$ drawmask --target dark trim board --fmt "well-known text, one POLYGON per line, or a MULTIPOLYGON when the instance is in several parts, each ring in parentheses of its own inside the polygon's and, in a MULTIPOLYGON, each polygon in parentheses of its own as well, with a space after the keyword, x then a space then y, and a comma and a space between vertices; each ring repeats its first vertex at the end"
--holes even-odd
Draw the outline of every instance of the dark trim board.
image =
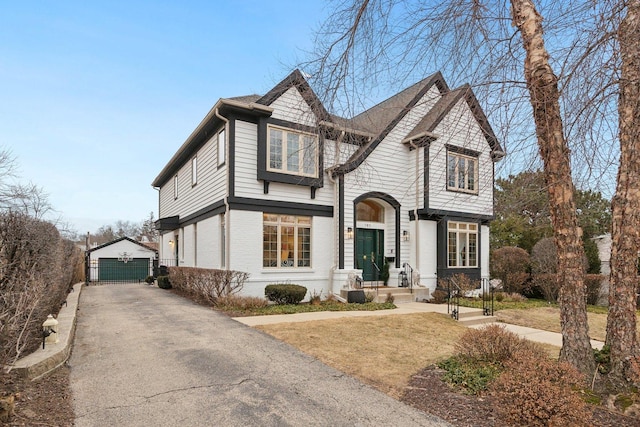
POLYGON ((344 265, 345 252, 344 248, 345 242, 344 236, 345 226, 344 210, 345 204, 344 199, 345 195, 344 186, 344 175, 338 175, 339 209, 339 216, 338 220, 339 224, 338 226, 339 232, 339 246, 338 244, 339 252, 339 269, 344 269, 344 265))
POLYGON ((262 118, 258 121, 257 144, 257 179, 263 181, 276 182, 297 185, 319 188, 323 188, 324 170, 323 156, 324 154, 324 139, 316 127, 312 127, 277 119, 269 118, 262 118), (310 177, 270 171, 267 170, 267 147, 268 135, 267 130, 269 124, 293 130, 297 130, 317 135, 318 147, 317 177, 310 177))
MULTIPOLYGON (((487 225, 494 219, 494 215, 473 214, 471 213, 434 209, 418 209, 418 218, 421 220, 439 220, 446 217, 447 219, 460 221, 473 222, 477 222, 483 225, 487 225)), ((411 211, 409 212, 410 220, 415 220, 415 214, 411 211)))
POLYGON ((332 206, 307 204, 303 203, 275 201, 240 197, 229 197, 228 200, 230 210, 238 210, 264 212, 279 214, 299 215, 310 216, 332 217, 334 209, 332 206))
POLYGON ((180 220, 180 226, 182 227, 187 226, 211 217, 224 213, 226 208, 224 204, 224 200, 220 200, 216 202, 187 216, 180 220))
MULTIPOLYGON (((380 199, 392 206, 395 211, 395 267, 400 269, 400 235, 401 205, 396 199, 386 193, 378 192, 368 192, 357 197, 353 203, 353 230, 357 229, 356 207, 359 202, 368 199, 380 199)), ((354 268, 357 268, 355 257, 354 258, 354 268)), ((341 196, 340 200, 342 200, 341 196)))

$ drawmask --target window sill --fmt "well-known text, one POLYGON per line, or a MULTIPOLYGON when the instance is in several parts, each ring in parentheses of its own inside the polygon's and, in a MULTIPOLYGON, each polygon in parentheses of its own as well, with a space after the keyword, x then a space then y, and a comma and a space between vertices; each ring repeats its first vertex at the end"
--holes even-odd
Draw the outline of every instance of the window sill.
POLYGON ((287 273, 315 273, 315 270, 311 267, 280 267, 282 268, 276 267, 263 267, 261 271, 264 274, 273 274, 286 272, 287 273))
POLYGON ((479 194, 480 193, 476 190, 477 191, 472 191, 461 189, 454 188, 450 187, 447 187, 447 191, 450 192, 465 194, 470 195, 478 196, 479 194))

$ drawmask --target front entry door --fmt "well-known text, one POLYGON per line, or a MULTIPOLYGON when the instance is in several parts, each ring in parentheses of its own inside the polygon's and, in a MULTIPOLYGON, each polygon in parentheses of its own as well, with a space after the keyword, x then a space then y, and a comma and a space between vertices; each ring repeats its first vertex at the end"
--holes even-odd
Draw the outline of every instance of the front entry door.
POLYGON ((363 281, 375 281, 380 279, 380 274, 373 264, 375 263, 380 270, 384 262, 383 253, 384 255, 384 230, 372 229, 364 229, 358 228, 356 231, 356 268, 363 270, 363 281))

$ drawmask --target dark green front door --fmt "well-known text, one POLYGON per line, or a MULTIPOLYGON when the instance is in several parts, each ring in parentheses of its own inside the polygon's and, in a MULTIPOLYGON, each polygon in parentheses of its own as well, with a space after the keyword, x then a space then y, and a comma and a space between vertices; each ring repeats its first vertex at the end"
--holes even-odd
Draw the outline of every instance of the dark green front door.
POLYGON ((99 258, 99 281, 123 282, 144 280, 148 276, 150 271, 148 258, 135 258, 130 260, 126 263, 115 258, 99 258))
POLYGON ((364 229, 358 228, 356 231, 356 268, 363 270, 363 281, 374 281, 379 280, 380 276, 378 269, 381 269, 384 262, 383 253, 384 255, 384 230, 372 229, 364 229))

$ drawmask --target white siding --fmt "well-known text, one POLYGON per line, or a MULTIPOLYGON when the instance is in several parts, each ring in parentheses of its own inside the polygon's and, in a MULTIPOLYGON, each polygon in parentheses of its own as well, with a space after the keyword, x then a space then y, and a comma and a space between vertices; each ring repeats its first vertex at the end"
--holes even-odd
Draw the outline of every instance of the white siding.
MULTIPOLYGON (((401 204, 400 231, 409 230, 410 226, 407 211, 415 208, 415 198, 416 184, 420 195, 419 202, 422 203, 423 161, 424 157, 422 149, 417 151, 419 161, 417 175, 415 163, 416 150, 410 151, 408 146, 403 145, 401 141, 407 136, 437 101, 440 95, 436 87, 432 87, 410 112, 406 114, 398 124, 357 169, 345 176, 345 227, 354 222, 353 201, 362 194, 374 191, 383 192, 395 198, 401 204)), ((354 264, 354 252, 355 240, 345 241, 345 268, 352 268, 354 264)), ((401 241, 400 263, 409 261, 410 246, 401 241)), ((385 251, 388 256, 388 249, 395 247, 395 233, 388 236, 385 242, 385 251)), ((387 226, 395 224, 395 217, 387 218, 387 226)), ((390 207, 385 210, 394 214, 390 207)))
POLYGON ((264 296, 264 286, 273 283, 290 283, 297 284, 307 287, 309 293, 320 291, 325 298, 329 291, 329 274, 332 266, 333 248, 331 240, 333 225, 333 218, 316 217, 312 218, 311 245, 311 268, 300 268, 266 269, 262 267, 263 256, 262 252, 263 224, 262 212, 232 211, 230 219, 231 233, 231 269, 250 273, 250 277, 243 290, 243 295, 264 296))
POLYGON ((493 163, 490 157, 490 148, 479 126, 467 104, 464 100, 460 100, 452 110, 441 122, 433 132, 441 137, 431 144, 429 154, 429 208, 463 212, 471 214, 493 215, 493 163), (478 176, 479 191, 477 195, 455 192, 446 190, 446 179, 447 167, 446 162, 447 150, 444 144, 448 144, 480 152, 478 176))
POLYGON ((197 261, 198 267, 205 268, 220 268, 220 245, 221 241, 220 234, 220 215, 218 215, 204 220, 197 223, 197 246, 198 250, 197 257, 197 261))
POLYGON ((183 218, 223 198, 226 191, 226 165, 218 169, 217 154, 217 135, 218 129, 212 138, 203 145, 197 152, 197 184, 192 187, 192 166, 190 158, 178 172, 178 198, 174 200, 174 186, 173 177, 166 182, 160 189, 160 207, 159 218, 163 218, 178 215, 183 218))
POLYGON ((430 288, 431 292, 435 290, 437 283, 437 221, 423 221, 418 222, 420 225, 419 241, 420 247, 419 251, 420 257, 419 268, 421 284, 430 288))
POLYGON ((196 267, 195 240, 195 224, 187 225, 183 230, 183 239, 181 243, 184 252, 183 253, 181 259, 182 261, 180 265, 184 267, 196 267))
POLYGON ((489 226, 484 226, 484 225, 480 227, 481 232, 481 236, 480 240, 481 246, 481 258, 480 262, 481 270, 481 274, 482 278, 489 278, 490 274, 490 230, 489 226))
POLYGON ((302 124, 309 126, 316 126, 316 120, 315 115, 295 87, 291 87, 269 106, 275 109, 271 117, 279 119, 302 124))

